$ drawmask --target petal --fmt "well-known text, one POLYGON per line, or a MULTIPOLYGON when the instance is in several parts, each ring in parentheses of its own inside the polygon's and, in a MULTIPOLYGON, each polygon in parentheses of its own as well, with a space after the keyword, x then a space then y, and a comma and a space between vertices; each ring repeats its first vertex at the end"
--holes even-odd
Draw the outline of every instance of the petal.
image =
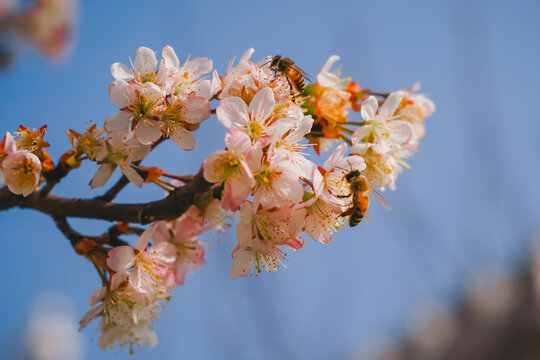
POLYGON ((249 106, 250 114, 252 120, 258 123, 262 123, 269 118, 273 111, 275 106, 275 101, 273 89, 266 87, 257 92, 257 94, 253 98, 249 106))
POLYGON ((6 138, 4 151, 5 151, 6 154, 10 154, 16 152, 16 144, 14 139, 11 133, 7 132, 6 133, 5 139, 6 138))
POLYGON ((122 172, 128 179, 131 182, 138 187, 142 187, 144 180, 134 168, 126 164, 125 164, 120 163, 119 166, 122 172))
POLYGON ((343 157, 347 150, 347 145, 343 143, 339 145, 325 162, 323 166, 327 170, 331 170, 331 169, 337 161, 343 157))
POLYGON ((162 134, 160 126, 158 123, 152 120, 143 119, 137 126, 135 129, 135 135, 141 144, 148 145, 152 144, 160 138, 162 134))
POLYGON ((123 111, 118 113, 112 117, 105 118, 105 123, 104 127, 107 132, 122 131, 128 131, 130 122, 133 116, 133 113, 129 111, 123 111))
POLYGON ((213 62, 207 58, 196 58, 186 62, 182 67, 180 71, 187 71, 194 80, 198 78, 202 75, 211 72, 213 66, 213 62))
POLYGON ((153 72, 155 72, 157 64, 157 60, 154 51, 146 47, 140 47, 137 52, 133 66, 134 66, 134 71, 136 75, 139 80, 145 78, 150 77, 153 72))
POLYGON ((398 91, 390 94, 387 98, 382 105, 379 110, 380 115, 384 117, 384 118, 388 118, 392 116, 393 115, 400 104, 402 100, 404 95, 402 91, 398 91))
POLYGON ((364 101, 361 107, 361 114, 362 118, 366 121, 370 121, 371 120, 375 117, 378 107, 378 103, 375 97, 373 96, 369 96, 367 100, 364 101))
POLYGON ((160 103, 162 99, 165 95, 164 91, 158 86, 156 84, 149 82, 147 82, 142 85, 139 90, 142 96, 148 99, 150 99, 157 103, 160 103))
POLYGON ((225 137, 225 143, 228 150, 232 151, 239 156, 241 154, 245 154, 251 147, 251 141, 248 135, 241 131, 231 128, 230 128, 227 133, 225 137))
POLYGON ((107 291, 106 287, 101 287, 92 294, 89 301, 89 306, 93 307, 95 305, 104 298, 107 293, 107 291))
POLYGON ((94 189, 103 186, 109 179, 114 171, 117 165, 109 163, 105 163, 100 166, 96 172, 90 183, 91 188, 94 189))
POLYGON ((361 142, 364 137, 371 133, 373 126, 371 125, 365 125, 357 128, 354 132, 351 138, 352 143, 353 145, 358 143, 361 142))
POLYGON ((115 80, 109 87, 109 96, 112 103, 118 107, 123 108, 127 106, 135 101, 137 97, 132 87, 126 82, 122 80, 115 80))
POLYGON ((162 60, 166 70, 169 70, 173 68, 179 68, 180 64, 179 65, 179 60, 174 50, 171 46, 168 45, 163 48, 162 53, 162 60))
POLYGON ((184 127, 178 126, 174 131, 169 134, 169 136, 178 147, 184 150, 188 151, 194 149, 196 142, 194 136, 188 131, 184 127))
POLYGON ((187 122, 193 124, 197 124, 210 117, 211 112, 210 103, 206 98, 197 96, 189 100, 188 101, 185 106, 185 113, 182 119, 187 122))
POLYGON ((130 246, 125 245, 112 248, 108 253, 107 266, 112 270, 116 272, 123 272, 129 269, 133 264, 135 260, 135 253, 134 249, 130 246))
POLYGON ((402 145, 408 142, 413 134, 413 129, 410 123, 400 120, 396 120, 389 122, 390 133, 389 140, 390 140, 400 145, 402 145))
POLYGON ((216 112, 218 119, 224 126, 228 128, 232 126, 238 128, 242 128, 250 122, 249 113, 248 107, 246 105, 243 100, 237 97, 230 97, 221 101, 220 105, 217 107, 216 112))
POLYGON ((339 76, 334 73, 330 72, 330 68, 332 67, 334 63, 341 58, 337 55, 332 55, 327 61, 317 75, 317 81, 321 86, 326 87, 334 87, 340 82, 339 76))
POLYGON ((134 79, 134 77, 132 71, 127 66, 119 62, 115 63, 111 66, 111 72, 113 76, 116 80, 123 80, 127 82, 128 82, 134 79))
POLYGON ((158 227, 153 225, 148 228, 142 233, 137 241, 135 248, 140 251, 144 251, 144 250, 148 244, 150 239, 158 227))
POLYGON ((208 182, 215 183, 220 182, 224 180, 224 174, 222 161, 220 161, 221 157, 229 152, 223 150, 218 150, 210 155, 209 157, 204 160, 203 165, 203 173, 204 177, 208 182))
POLYGON ((235 254, 231 268, 230 273, 232 278, 235 278, 245 276, 249 274, 253 260, 253 254, 251 251, 243 249, 239 249, 235 254))

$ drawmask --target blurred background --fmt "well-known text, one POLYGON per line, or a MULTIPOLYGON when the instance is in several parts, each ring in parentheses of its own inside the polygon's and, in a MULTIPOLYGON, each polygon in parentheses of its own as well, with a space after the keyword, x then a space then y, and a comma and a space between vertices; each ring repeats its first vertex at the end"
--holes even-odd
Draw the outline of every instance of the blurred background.
MULTIPOLYGON (((128 64, 140 45, 161 52, 163 45, 172 45, 182 61, 188 56, 213 58, 215 67, 222 76, 230 60, 250 47, 256 48, 255 61, 277 53, 291 58, 313 77, 331 54, 341 55, 342 74, 373 90, 386 92, 404 88, 419 80, 438 108, 426 122, 427 133, 419 152, 410 162, 413 169, 399 177, 396 190, 383 193, 394 209, 390 212, 373 206, 370 222, 338 233, 329 245, 310 242, 298 253, 289 255, 289 270, 232 280, 229 275, 230 253, 236 242, 234 228, 221 235, 206 234, 207 265, 193 274, 182 287, 177 288, 155 324, 159 346, 129 355, 127 349, 99 351, 97 322, 76 334, 77 321, 87 312, 89 297, 101 284, 92 264, 76 254, 48 216, 32 211, 12 210, 0 214, 4 255, 0 265, 1 297, 0 346, 3 359, 48 360, 177 358, 182 359, 540 359, 537 295, 539 266, 533 262, 540 226, 540 162, 539 67, 540 3, 535 0, 514 1, 321 1, 297 2, 276 0, 263 2, 249 1, 184 2, 178 1, 85 1, 70 9, 69 26, 54 38, 63 46, 43 47, 32 33, 1 34, 0 52, 10 55, 0 75, 1 132, 16 131, 20 124, 35 128, 47 124, 51 158, 56 159, 70 147, 64 132, 68 127, 81 132, 90 121, 100 125, 118 109, 109 101, 110 65, 118 61, 128 64)), ((171 173, 194 174, 207 155, 222 147, 225 129, 211 116, 195 134, 198 147, 191 153, 179 151, 173 143, 165 143, 144 161, 144 165, 159 166, 171 173)), ((96 170, 96 164, 86 164, 56 186, 54 193, 64 196, 92 197, 104 190, 91 191, 87 185, 96 170)), ((148 185, 141 192, 131 185, 123 191, 117 201, 143 202, 163 197, 161 189, 148 185)), ((74 219, 71 223, 82 233, 99 234, 107 223, 74 219)), ((0 0, 0 29, 8 23, 1 11, 13 2, 0 0)), ((32 6, 32 0, 17 5, 32 6)))

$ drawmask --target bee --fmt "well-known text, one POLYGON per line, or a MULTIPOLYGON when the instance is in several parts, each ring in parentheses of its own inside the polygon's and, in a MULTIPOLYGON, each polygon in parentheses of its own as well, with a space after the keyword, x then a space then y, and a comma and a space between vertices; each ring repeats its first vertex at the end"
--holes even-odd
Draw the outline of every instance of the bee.
POLYGON ((284 57, 280 55, 275 55, 270 62, 270 69, 276 73, 280 73, 285 76, 291 89, 291 93, 294 100, 295 96, 295 92, 301 95, 304 91, 305 87, 305 83, 304 79, 310 81, 308 74, 297 66, 295 64, 291 59, 284 57))
POLYGON ((369 194, 372 194, 378 201, 380 205, 389 210, 391 210, 389 203, 375 190, 370 186, 365 177, 361 175, 359 170, 352 170, 345 175, 344 179, 348 182, 350 191, 349 195, 339 195, 338 198, 346 198, 352 196, 352 204, 347 210, 340 215, 342 217, 349 216, 349 225, 353 227, 359 224, 364 218, 368 209, 370 201, 369 194))

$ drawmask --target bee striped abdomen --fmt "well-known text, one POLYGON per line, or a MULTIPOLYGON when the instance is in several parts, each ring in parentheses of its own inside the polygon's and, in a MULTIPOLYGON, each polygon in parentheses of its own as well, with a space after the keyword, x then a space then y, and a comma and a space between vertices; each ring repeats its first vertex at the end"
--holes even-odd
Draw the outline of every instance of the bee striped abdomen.
POLYGON ((299 73, 293 70, 291 70, 288 76, 291 81, 296 89, 300 94, 302 94, 305 88, 305 86, 304 77, 299 73))

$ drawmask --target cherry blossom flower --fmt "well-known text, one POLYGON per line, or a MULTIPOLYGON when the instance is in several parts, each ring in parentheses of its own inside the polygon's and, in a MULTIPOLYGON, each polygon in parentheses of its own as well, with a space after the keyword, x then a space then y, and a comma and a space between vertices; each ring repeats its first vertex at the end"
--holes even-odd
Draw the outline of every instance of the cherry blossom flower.
POLYGON ((256 183, 254 178, 245 160, 245 156, 251 149, 251 143, 247 134, 232 128, 228 130, 225 140, 227 146, 227 150, 219 150, 210 155, 203 163, 204 178, 208 181, 214 183, 220 183, 225 181, 222 199, 222 204, 224 208, 234 211, 238 210, 242 202, 248 197, 256 183))
POLYGON ((140 236, 134 249, 130 246, 119 246, 110 250, 107 262, 108 267, 118 273, 122 273, 129 272, 129 282, 132 287, 139 292, 153 295, 164 294, 168 292, 169 288, 164 281, 170 272, 172 265, 176 259, 176 250, 174 246, 167 242, 156 243, 147 249, 146 248, 151 238, 157 227, 153 225, 149 228, 140 236))
POLYGON ((397 117, 395 113, 403 98, 403 92, 399 91, 390 94, 379 109, 376 97, 370 96, 362 105, 361 114, 366 124, 357 128, 352 137, 353 146, 361 141, 373 143, 372 150, 380 154, 385 154, 395 152, 401 149, 401 146, 407 143, 412 135, 412 127, 408 122, 401 120, 396 120, 397 117))
POLYGON ((424 122, 425 118, 431 116, 435 111, 435 105, 426 95, 413 93, 420 89, 420 83, 415 83, 408 90, 403 90, 404 96, 401 106, 397 109, 396 114, 399 119, 409 122, 413 128, 413 135, 407 145, 413 148, 417 149, 419 139, 423 138, 425 134, 425 126, 424 122))
POLYGON ((102 333, 99 342, 100 349, 113 348, 116 343, 120 346, 138 344, 141 348, 143 342, 152 347, 157 344, 157 337, 149 325, 157 316, 158 303, 156 298, 150 297, 146 294, 138 292, 127 283, 127 273, 117 273, 111 277, 110 285, 99 289, 90 297, 90 306, 95 306, 84 315, 80 322, 80 331, 95 318, 102 317, 100 328, 102 333))
POLYGON ((68 139, 72 145, 73 149, 79 153, 85 154, 90 160, 95 161, 101 148, 103 147, 105 139, 101 137, 106 131, 102 128, 97 128, 96 123, 87 129, 83 134, 81 134, 73 130, 67 130, 66 132, 68 139))
POLYGON ((395 190, 395 183, 399 174, 402 170, 402 166, 399 164, 406 165, 397 157, 402 151, 392 154, 381 154, 375 151, 374 150, 374 145, 370 143, 359 143, 351 147, 351 153, 362 156, 366 163, 366 168, 362 174, 370 184, 383 190, 387 187, 390 187, 390 189, 395 190))
POLYGON ((306 178, 311 178, 315 167, 314 163, 305 158, 303 152, 309 145, 300 143, 310 131, 314 120, 309 116, 303 116, 300 120, 288 118, 281 119, 276 122, 276 131, 271 140, 272 145, 270 149, 271 153, 284 154, 296 168, 300 176, 306 178))
POLYGON ((187 95, 181 94, 176 96, 172 96, 169 104, 163 114, 161 119, 162 123, 162 130, 165 135, 171 138, 178 147, 184 150, 192 150, 195 146, 195 137, 189 132, 197 129, 202 121, 208 118, 211 113, 210 104, 206 98, 201 96, 197 96, 194 91, 187 95))
POLYGON ((4 149, 0 154, 3 159, 1 166, 4 180, 9 190, 15 194, 20 194, 25 197, 32 193, 39 183, 41 168, 42 170, 41 162, 37 156, 28 151, 17 151, 16 142, 8 131, 4 140, 4 149))
POLYGON ((162 113, 162 107, 160 106, 164 101, 164 91, 154 83, 150 82, 146 82, 141 85, 133 84, 129 84, 123 80, 116 80, 109 86, 109 95, 112 102, 119 107, 122 111, 113 117, 106 119, 105 128, 108 132, 127 130, 131 123, 131 128, 135 130, 135 135, 140 142, 146 145, 151 144, 156 141, 161 137, 161 129, 156 119, 162 113))
POLYGON ((250 154, 247 160, 248 165, 254 176, 256 183, 253 192, 253 203, 260 204, 266 209, 288 205, 289 206, 301 201, 303 193, 302 185, 298 181, 300 176, 296 169, 295 164, 283 153, 275 154, 270 158, 266 157, 261 149, 254 149, 250 154))
POLYGON ((196 207, 192 206, 189 210, 176 220, 172 222, 155 222, 156 232, 152 235, 157 244, 162 243, 168 243, 173 245, 176 249, 176 259, 173 264, 170 280, 171 285, 183 285, 186 272, 191 269, 196 269, 202 267, 205 263, 204 256, 205 252, 197 238, 205 229, 204 225, 205 221, 196 207))
POLYGON ((297 239, 297 233, 299 229, 291 225, 291 209, 285 207, 268 211, 246 200, 240 209, 240 220, 237 224, 236 230, 238 238, 238 244, 233 251, 232 255, 233 259, 233 263, 231 269, 231 275, 233 278, 247 275, 255 268, 256 273, 260 273, 264 269, 269 272, 276 271, 279 266, 283 264, 283 260, 286 254, 279 246, 284 246, 292 250, 298 250, 303 246, 297 239))
POLYGON ((275 105, 274 93, 270 88, 266 87, 256 93, 248 106, 240 97, 231 97, 224 99, 218 107, 216 111, 218 119, 225 127, 237 129, 247 133, 253 143, 260 139, 273 135, 274 128, 270 126, 269 122, 273 112, 275 105))
POLYGON ((99 149, 97 154, 97 158, 101 164, 100 168, 96 172, 90 183, 91 188, 97 188, 103 186, 109 179, 118 165, 123 173, 132 183, 141 188, 144 180, 132 166, 132 162, 141 160, 150 152, 151 148, 149 145, 142 145, 139 141, 135 139, 133 133, 129 132, 126 136, 121 132, 111 132, 108 136, 99 149))

